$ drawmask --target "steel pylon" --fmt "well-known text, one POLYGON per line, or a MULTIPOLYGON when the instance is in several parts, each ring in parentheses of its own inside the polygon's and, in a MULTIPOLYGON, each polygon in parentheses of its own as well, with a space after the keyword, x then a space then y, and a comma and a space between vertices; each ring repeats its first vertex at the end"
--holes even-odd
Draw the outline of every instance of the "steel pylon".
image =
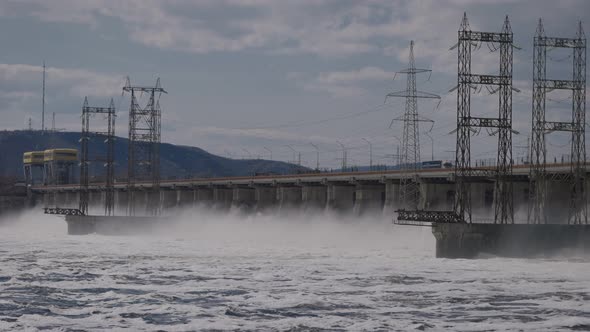
POLYGON ((494 204, 494 223, 514 223, 513 212, 513 194, 511 178, 513 161, 512 156, 512 93, 513 35, 507 15, 500 33, 472 31, 465 12, 458 33, 458 43, 450 49, 458 48, 457 116, 455 173, 456 193, 454 208, 457 217, 460 222, 472 222, 470 183, 468 177, 474 173, 471 165, 471 150, 470 137, 475 128, 487 128, 492 130, 491 134, 498 135, 497 168, 490 173, 495 177, 494 204), (498 94, 499 99, 498 118, 475 117, 471 115, 471 96, 473 90, 477 91, 477 85, 485 86, 491 94, 498 94), (482 43, 486 43, 491 52, 500 50, 499 75, 487 75, 475 74, 471 73, 472 51, 479 49, 482 43))
POLYGON ((105 193, 105 199, 104 203, 105 215, 114 215, 114 151, 116 111, 112 98, 108 107, 89 107, 87 97, 85 97, 82 109, 82 135, 80 140, 81 146, 80 179, 80 188, 79 209, 85 216, 88 212, 89 202, 89 191, 90 167, 91 163, 96 162, 100 163, 105 169, 105 185, 102 189, 105 193), (91 131, 90 120, 97 115, 103 115, 106 121, 105 130, 99 131, 91 131), (106 144, 106 154, 102 155, 90 152, 90 141, 94 138, 106 144))
POLYGON ((135 205, 137 192, 136 181, 149 181, 151 185, 147 190, 146 212, 149 215, 159 215, 161 207, 160 196, 160 153, 161 131, 161 111, 159 103, 159 98, 162 93, 167 93, 160 85, 160 78, 157 79, 155 86, 132 86, 128 77, 122 92, 130 92, 131 98, 129 117, 128 175, 128 181, 127 185, 128 193, 128 215, 136 215, 135 205), (147 93, 148 101, 145 107, 140 107, 137 94, 147 93))
POLYGON ((409 63, 408 68, 397 72, 396 74, 407 74, 407 80, 406 90, 390 93, 386 95, 386 100, 390 97, 401 97, 405 98, 405 112, 401 117, 395 118, 391 121, 403 121, 403 126, 401 160, 402 177, 400 178, 399 197, 399 208, 404 209, 417 209, 420 201, 420 186, 418 180, 418 169, 421 169, 420 158, 419 122, 428 122, 433 123, 432 120, 419 116, 417 102, 418 98, 440 99, 438 95, 417 90, 416 83, 416 74, 430 72, 432 70, 416 68, 414 54, 414 41, 411 41, 409 51, 409 63))
POLYGON ((547 223, 546 216, 546 205, 548 185, 549 180, 569 183, 571 188, 570 195, 570 204, 568 216, 568 223, 573 224, 587 223, 587 211, 585 177, 585 160, 586 156, 585 143, 585 105, 586 83, 586 38, 580 21, 579 23, 576 38, 546 37, 543 24, 540 18, 533 42, 533 90, 532 113, 531 155, 528 223, 547 223), (546 168, 546 135, 555 131, 571 132, 571 149, 570 174, 563 176, 549 178, 546 168), (571 80, 560 80, 548 79, 546 71, 548 48, 568 48, 573 50, 573 74, 571 80), (546 121, 546 105, 547 93, 554 90, 572 90, 572 117, 570 121, 546 121))

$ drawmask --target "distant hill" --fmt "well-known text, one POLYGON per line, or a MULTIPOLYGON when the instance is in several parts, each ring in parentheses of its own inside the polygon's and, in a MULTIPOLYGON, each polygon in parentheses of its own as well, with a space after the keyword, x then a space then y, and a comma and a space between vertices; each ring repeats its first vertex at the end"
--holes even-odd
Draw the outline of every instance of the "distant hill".
MULTIPOLYGON (((162 143, 160 148, 161 162, 161 179, 199 177, 246 176, 256 173, 272 173, 283 174, 306 170, 306 168, 284 162, 259 159, 248 160, 224 158, 207 152, 199 148, 166 143, 162 143)), ((17 176, 19 180, 23 178, 23 171, 22 158, 24 152, 42 150, 53 148, 71 148, 80 149, 79 141, 80 137, 80 132, 67 132, 43 133, 39 131, 0 131, 0 176, 17 176)), ((128 140, 118 136, 115 148, 116 176, 125 178, 127 171, 127 158, 128 140)), ((105 154, 105 144, 97 140, 90 143, 90 150, 100 154, 105 154)))

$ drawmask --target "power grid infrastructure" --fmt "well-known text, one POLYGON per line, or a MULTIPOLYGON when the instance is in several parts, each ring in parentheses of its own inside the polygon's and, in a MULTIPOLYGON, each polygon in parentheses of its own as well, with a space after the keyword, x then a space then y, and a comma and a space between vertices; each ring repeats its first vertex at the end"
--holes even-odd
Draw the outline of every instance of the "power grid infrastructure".
POLYGON ((161 86, 159 77, 156 81, 155 86, 132 86, 128 76, 122 93, 128 92, 131 96, 129 116, 128 176, 127 188, 129 196, 127 214, 131 216, 136 215, 136 197, 137 193, 136 182, 141 180, 150 181, 151 185, 147 191, 146 214, 155 216, 160 214, 160 153, 161 131, 161 112, 159 100, 162 93, 167 93, 161 86), (149 97, 145 107, 140 107, 139 100, 144 92, 149 97))
POLYGON ((89 203, 90 167, 91 163, 96 162, 103 164, 105 171, 104 188, 101 189, 105 194, 104 209, 105 215, 109 216, 114 214, 114 150, 116 109, 112 98, 108 107, 93 107, 89 106, 87 97, 85 97, 82 109, 82 135, 80 140, 81 144, 80 181, 80 190, 79 209, 84 215, 88 214, 89 203), (90 154, 90 141, 95 139, 103 141, 106 145, 106 155, 99 155, 95 153, 90 154), (106 126, 102 126, 103 130, 91 130, 90 121, 98 115, 102 115, 106 121, 106 126))
POLYGON ((549 37, 545 35, 543 23, 539 18, 536 34, 533 39, 534 46, 533 53, 533 86, 530 188, 530 201, 528 217, 528 222, 536 224, 546 223, 546 214, 547 186, 549 180, 568 184, 572 187, 568 217, 568 223, 573 224, 587 223, 587 209, 585 180, 586 176, 584 168, 586 156, 585 141, 585 106, 586 84, 586 40, 581 21, 579 22, 576 38, 549 37), (564 132, 571 132, 571 172, 560 177, 553 176, 549 179, 546 170, 546 134, 559 131, 564 132), (547 79, 547 51, 554 48, 564 48, 573 50, 573 74, 571 80, 547 79), (572 112, 570 121, 546 121, 546 107, 547 93, 554 90, 571 90, 572 96, 572 112))
POLYGON ((502 224, 509 223, 514 223, 513 206, 513 187, 511 178, 513 162, 512 155, 512 98, 513 42, 513 34, 509 20, 507 15, 500 33, 471 31, 466 13, 465 12, 458 33, 458 42, 455 46, 458 50, 457 118, 455 171, 456 195, 454 210, 461 222, 472 222, 470 183, 468 179, 474 172, 471 166, 471 150, 470 137, 474 128, 490 128, 494 130, 490 133, 498 136, 497 166, 493 171, 495 179, 494 202, 494 222, 502 224), (477 85, 485 86, 491 94, 497 94, 499 98, 498 113, 498 118, 475 117, 471 115, 471 98, 472 90, 476 90, 477 85), (472 51, 480 48, 482 43, 486 43, 491 52, 499 51, 499 75, 487 75, 475 74, 471 73, 472 51))
POLYGON ((420 69, 415 67, 414 50, 414 40, 411 40, 409 50, 409 63, 408 68, 395 73, 397 74, 407 74, 407 83, 406 90, 390 93, 386 95, 386 99, 392 97, 401 97, 405 98, 405 112, 401 117, 395 118, 391 121, 403 121, 403 132, 401 154, 401 169, 405 175, 400 180, 400 184, 399 188, 400 192, 399 198, 400 208, 407 209, 417 209, 420 199, 420 186, 417 177, 417 172, 420 167, 420 152, 419 129, 419 122, 427 122, 434 123, 434 121, 418 115, 417 98, 436 99, 440 99, 439 95, 416 90, 416 74, 421 73, 431 73, 430 69, 420 69))
POLYGON ((451 50, 458 49, 458 65, 457 86, 450 91, 457 90, 457 121, 454 178, 455 184, 455 196, 452 214, 447 211, 434 211, 424 214, 416 210, 406 210, 403 206, 398 212, 398 220, 414 221, 471 223, 472 219, 470 178, 475 176, 494 177, 494 224, 514 224, 512 169, 513 164, 512 153, 512 97, 513 41, 513 33, 507 15, 500 32, 483 32, 471 30, 466 13, 464 13, 458 33, 458 43, 451 47, 451 50), (470 138, 473 132, 477 132, 476 128, 486 128, 490 130, 490 135, 498 135, 497 163, 494 169, 475 169, 471 167, 471 145, 470 138), (472 91, 478 92, 478 86, 485 86, 490 94, 497 94, 499 99, 498 110, 498 117, 480 117, 471 115, 471 99, 472 91), (499 51, 499 75, 475 74, 471 72, 472 52, 478 50, 484 42, 491 52, 499 51))

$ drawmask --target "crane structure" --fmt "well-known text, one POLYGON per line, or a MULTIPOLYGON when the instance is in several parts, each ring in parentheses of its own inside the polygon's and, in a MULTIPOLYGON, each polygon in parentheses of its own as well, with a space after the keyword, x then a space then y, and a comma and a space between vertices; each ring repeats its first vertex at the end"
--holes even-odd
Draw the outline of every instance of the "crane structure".
POLYGON ((123 93, 128 92, 131 96, 129 116, 128 174, 128 205, 127 214, 131 216, 136 215, 136 207, 135 209, 137 190, 136 185, 137 181, 151 181, 151 185, 147 190, 146 214, 155 216, 160 214, 160 153, 161 131, 161 112, 159 100, 162 93, 168 93, 161 87, 159 77, 154 86, 132 86, 128 77, 123 89, 123 93), (148 100, 145 107, 140 107, 139 100, 143 93, 147 94, 148 100))
POLYGON ((417 90, 416 85, 416 74, 430 72, 432 70, 416 68, 414 56, 414 41, 411 41, 409 51, 409 64, 407 68, 396 73, 407 75, 407 83, 406 90, 390 93, 386 95, 386 99, 392 97, 401 97, 405 98, 405 112, 401 117, 392 119, 392 121, 402 121, 404 126, 403 131, 400 167, 404 175, 400 180, 399 208, 404 209, 417 209, 420 199, 420 188, 417 178, 417 172, 420 167, 420 152, 419 129, 419 122, 428 122, 433 123, 432 120, 419 116, 418 111, 417 98, 440 99, 438 95, 417 90))
POLYGON ((571 187, 570 202, 568 217, 568 224, 587 224, 586 186, 585 181, 586 173, 584 169, 586 155, 585 142, 585 107, 586 85, 586 40, 581 22, 578 23, 578 30, 575 38, 550 37, 545 35, 543 23, 540 18, 533 42, 533 84, 531 154, 531 166, 530 177, 528 223, 538 224, 546 223, 546 208, 548 177, 546 169, 546 135, 552 132, 571 132, 571 170, 569 174, 561 177, 552 176, 550 180, 568 183, 571 187), (547 79, 547 51, 554 48, 564 48, 573 50, 573 76, 571 80, 547 79), (572 105, 571 120, 559 122, 553 121, 546 121, 546 107, 547 93, 554 90, 570 90, 572 94, 572 105))
POLYGON ((88 100, 86 96, 83 103, 82 112, 82 135, 80 140, 81 146, 79 209, 83 215, 88 215, 89 199, 90 170, 91 163, 96 162, 102 163, 105 169, 104 176, 104 188, 101 188, 105 195, 104 208, 105 215, 110 216, 114 214, 114 151, 116 111, 112 98, 108 107, 92 107, 88 105, 88 100), (93 139, 99 140, 106 144, 106 154, 98 155, 94 153, 90 154, 90 144, 93 139), (98 115, 102 115, 106 121, 106 126, 103 126, 104 130, 95 130, 91 131, 90 123, 92 118, 98 115))

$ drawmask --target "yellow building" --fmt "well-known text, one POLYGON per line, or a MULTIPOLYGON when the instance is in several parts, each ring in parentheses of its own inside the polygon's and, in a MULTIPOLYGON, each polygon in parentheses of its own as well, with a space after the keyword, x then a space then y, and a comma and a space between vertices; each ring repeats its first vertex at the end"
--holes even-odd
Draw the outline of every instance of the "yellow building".
POLYGON ((78 162, 78 150, 72 149, 58 148, 60 149, 48 149, 43 152, 43 161, 44 165, 43 180, 44 184, 49 185, 71 184, 75 182, 74 170, 75 166, 78 162))
POLYGON ((70 161, 76 162, 78 159, 78 150, 74 149, 50 149, 44 151, 43 154, 44 162, 72 162, 70 161))
POLYGON ((31 151, 23 153, 23 166, 25 179, 25 183, 29 185, 39 184, 43 181, 44 171, 44 151, 31 151))

